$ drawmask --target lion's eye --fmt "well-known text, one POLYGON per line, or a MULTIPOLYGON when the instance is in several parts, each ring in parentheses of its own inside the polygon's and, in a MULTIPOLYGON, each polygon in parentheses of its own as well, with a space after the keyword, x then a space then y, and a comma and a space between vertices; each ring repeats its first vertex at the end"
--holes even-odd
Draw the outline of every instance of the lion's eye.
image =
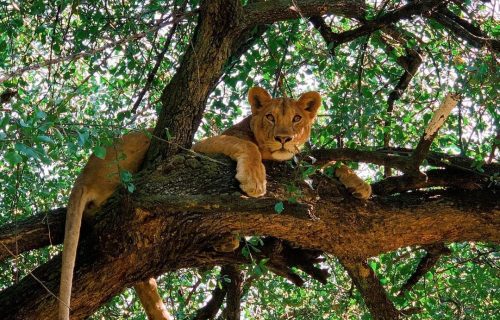
POLYGON ((293 119, 293 122, 298 122, 303 118, 299 115, 295 115, 293 119))
POLYGON ((268 120, 274 123, 275 120, 273 115, 271 114, 267 114, 266 117, 268 120))

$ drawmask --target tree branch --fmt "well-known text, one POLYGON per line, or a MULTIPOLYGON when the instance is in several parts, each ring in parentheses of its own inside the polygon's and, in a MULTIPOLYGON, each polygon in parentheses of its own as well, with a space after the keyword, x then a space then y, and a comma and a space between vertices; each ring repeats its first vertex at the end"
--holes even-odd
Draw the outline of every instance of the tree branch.
POLYGON ((222 266, 219 279, 220 284, 217 284, 215 288, 212 293, 212 297, 205 305, 205 306, 199 309, 193 319, 194 320, 199 320, 214 319, 221 307, 227 292, 229 288, 230 283, 224 281, 224 277, 230 277, 233 271, 234 271, 234 267, 227 265, 222 266))
POLYGON ((338 257, 341 263, 347 271, 358 289, 373 318, 377 320, 392 320, 400 318, 400 314, 393 304, 388 298, 385 289, 383 288, 373 270, 369 267, 365 261, 338 257))
POLYGON ((172 24, 181 19, 185 18, 185 16, 162 20, 157 22, 154 26, 145 31, 130 35, 119 40, 112 41, 104 45, 88 51, 84 51, 57 58, 47 59, 42 62, 23 67, 18 68, 12 72, 0 76, 0 84, 15 77, 19 76, 28 71, 34 71, 45 67, 49 67, 55 64, 58 64, 62 62, 73 61, 79 60, 79 59, 91 56, 122 44, 138 40, 168 25, 172 24))
MULTIPOLYGON (((439 242, 470 241, 500 242, 500 220, 497 195, 485 190, 464 193, 439 190, 432 193, 415 192, 387 197, 376 197, 367 202, 355 200, 336 181, 321 175, 311 175, 313 190, 305 186, 301 189, 304 200, 309 211, 298 215, 288 208, 292 205, 285 202, 285 211, 278 214, 268 205, 289 197, 286 186, 293 182, 302 187, 299 181, 289 181, 295 169, 281 163, 268 163, 268 198, 250 199, 237 196, 238 185, 234 178, 235 166, 233 161, 222 159, 227 165, 185 155, 183 161, 166 162, 155 170, 142 172, 135 178, 136 190, 132 195, 122 189, 101 208, 101 214, 97 214, 94 226, 89 231, 82 233, 77 260, 72 304, 74 319, 85 318, 111 297, 142 280, 181 268, 202 267, 217 265, 249 263, 239 252, 227 253, 216 252, 211 245, 223 234, 268 235, 294 244, 292 248, 306 248, 325 252, 340 256, 348 250, 351 257, 360 260, 405 246, 425 245, 439 242), (202 195, 218 195, 204 204, 202 195)), ((28 277, 0 293, 0 312, 6 319, 54 318, 56 302, 34 279, 28 277)), ((60 257, 56 257, 33 272, 51 292, 57 290, 59 275, 60 257)), ((285 244, 282 254, 276 261, 289 261, 285 244)), ((319 256, 311 253, 311 264, 319 256)), ((272 264, 274 256, 267 261, 272 264)))
MULTIPOLYGON (((417 72, 422 62, 422 58, 420 50, 416 50, 409 48, 405 48, 406 52, 406 56, 402 56, 397 59, 398 64, 404 69, 404 71, 398 82, 389 95, 387 102, 387 118, 384 124, 386 130, 384 131, 383 144, 384 148, 390 147, 390 133, 389 129, 391 125, 391 119, 394 108, 394 103, 400 99, 410 82, 417 72)), ((391 168, 389 167, 384 167, 384 176, 388 177, 392 175, 391 168)), ((401 36, 396 31, 389 27, 385 27, 384 31, 390 30, 391 34, 396 35, 400 40, 401 36)))
MULTIPOLYGON (((157 56, 155 65, 148 75, 145 84, 143 88, 139 94, 132 108, 131 109, 131 113, 135 113, 143 98, 146 93, 150 88, 159 68, 170 45, 172 39, 174 35, 181 20, 180 18, 174 20, 164 43, 163 48, 159 55, 157 56)), ((173 16, 180 17, 183 15, 187 5, 188 0, 185 0, 178 11, 174 9, 173 16)))
POLYGON ((326 14, 332 14, 361 19, 365 14, 365 5, 364 1, 358 0, 348 1, 350 0, 336 1, 312 0, 292 1, 294 0, 276 0, 272 1, 257 1, 246 6, 245 7, 244 20, 242 26, 249 28, 259 25, 266 24, 270 24, 279 21, 298 18, 316 16, 326 14))
POLYGON ((451 187, 464 190, 477 190, 488 187, 489 182, 485 177, 479 176, 469 172, 464 172, 459 170, 447 169, 437 169, 425 172, 426 179, 422 179, 421 177, 408 175, 389 177, 382 180, 371 185, 373 193, 377 195, 387 195, 409 191, 423 188, 440 187, 451 187))
POLYGON ((447 94, 440 106, 434 113, 433 116, 428 124, 426 129, 412 155, 408 165, 409 174, 413 174, 419 172, 419 167, 424 159, 426 158, 433 140, 436 137, 439 130, 446 120, 454 107, 456 106, 460 98, 460 96, 456 94, 447 94))
POLYGON ((408 4, 388 12, 381 16, 372 20, 366 21, 362 18, 363 25, 354 29, 335 34, 328 27, 321 18, 318 18, 316 14, 311 20, 314 26, 318 29, 325 40, 328 44, 332 44, 332 50, 339 45, 370 34, 385 27, 402 20, 408 19, 416 15, 423 15, 430 12, 443 3, 443 0, 423 0, 419 1, 413 1, 408 4))
POLYGON ((424 247, 427 252, 425 256, 421 259, 415 271, 401 288, 398 296, 403 296, 406 292, 411 291, 414 285, 431 269, 435 266, 441 256, 450 254, 452 252, 442 243, 438 243, 438 244, 426 246, 424 247))
POLYGON ((466 41, 471 45, 477 48, 481 48, 486 47, 490 50, 496 52, 500 52, 500 40, 496 39, 490 38, 478 27, 465 20, 460 18, 450 11, 444 6, 443 6, 430 14, 430 18, 431 18, 445 27, 456 36, 466 41))
POLYGON ((240 320, 240 315, 242 291, 243 275, 241 271, 235 266, 228 266, 226 271, 231 282, 228 285, 226 299, 226 308, 223 313, 224 319, 231 320, 240 320))
POLYGON ((60 208, 40 213, 24 220, 0 226, 0 262, 11 256, 10 251, 16 255, 27 251, 44 247, 48 245, 54 245, 62 243, 64 235, 64 227, 66 212, 66 208, 60 208))

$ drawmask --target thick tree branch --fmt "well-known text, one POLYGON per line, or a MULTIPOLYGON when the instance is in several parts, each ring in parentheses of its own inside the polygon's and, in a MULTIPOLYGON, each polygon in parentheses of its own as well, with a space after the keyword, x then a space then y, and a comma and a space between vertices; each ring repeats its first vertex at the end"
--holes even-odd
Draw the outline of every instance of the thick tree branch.
POLYGON ((205 306, 199 309, 193 319, 194 320, 199 320, 214 319, 217 314, 221 308, 223 302, 230 285, 231 284, 223 279, 226 277, 230 277, 234 271, 234 267, 226 265, 221 268, 219 283, 215 288, 212 293, 212 297, 205 305, 205 306))
POLYGON ((450 254, 452 252, 442 243, 438 243, 438 244, 426 246, 424 247, 427 252, 425 256, 421 259, 415 271, 406 282, 402 287, 399 293, 399 296, 403 296, 406 292, 411 291, 414 285, 431 269, 435 266, 441 256, 450 254))
MULTIPOLYGON (((280 163, 267 164, 268 180, 268 198, 248 199, 237 196, 238 185, 234 178, 234 163, 221 159, 226 165, 186 155, 184 160, 166 163, 157 170, 142 173, 136 180, 137 191, 131 195, 121 191, 103 207, 90 231, 82 234, 77 262, 72 303, 75 319, 86 317, 112 296, 144 279, 181 268, 246 263, 240 252, 222 253, 214 251, 212 244, 223 234, 267 235, 293 243, 296 247, 313 249, 341 256, 348 252, 350 257, 360 260, 405 246, 425 245, 442 242, 469 241, 500 242, 500 213, 497 195, 485 190, 464 193, 439 190, 432 193, 415 192, 387 197, 377 197, 367 202, 355 200, 332 179, 319 175, 311 176, 313 190, 304 186, 302 202, 310 209, 307 213, 297 215, 293 210, 279 214, 267 206, 274 200, 288 198, 286 186, 292 183, 302 186, 299 181, 290 181, 295 169, 280 163), (201 194, 216 195, 214 202, 203 203, 201 194), (251 206, 258 206, 258 210, 251 210, 251 206), (184 200, 175 202, 176 197, 184 200)), ((0 294, 0 313, 7 319, 53 318, 57 301, 32 278, 28 277, 0 294)), ((53 293, 58 289, 60 258, 56 257, 33 272, 53 293)), ((290 205, 285 202, 285 212, 290 205)))
POLYGON ((170 143, 164 143, 158 140, 153 140, 146 157, 146 163, 150 163, 159 157, 168 157, 178 152, 179 148, 190 148, 195 133, 201 121, 208 96, 214 88, 222 74, 228 60, 233 52, 239 45, 238 41, 242 40, 242 35, 249 31, 244 28, 240 28, 243 11, 240 1, 232 0, 222 0, 210 1, 206 0, 201 2, 198 17, 198 22, 191 41, 192 45, 188 46, 177 71, 168 85, 164 88, 161 98, 162 106, 154 132, 155 136, 162 138, 166 135, 165 129, 170 133, 170 143), (184 94, 189 91, 189 95, 184 94))
POLYGON ((245 6, 244 21, 242 24, 245 28, 250 28, 259 25, 266 24, 270 24, 278 21, 329 14, 339 15, 353 18, 362 19, 365 14, 365 2, 360 0, 346 1, 347 0, 339 1, 309 0, 296 1, 290 0, 276 0, 274 1, 256 1, 245 6))
POLYGON ((341 263, 347 271, 358 289, 373 318, 377 320, 392 320, 400 318, 400 314, 391 301, 388 299, 387 294, 374 272, 367 264, 365 261, 338 257, 341 263))
POLYGON ((48 245, 54 245, 62 243, 64 232, 64 228, 66 208, 60 208, 40 213, 24 220, 0 226, 0 262, 5 259, 11 257, 11 252, 16 255, 27 251, 44 247, 48 245))
POLYGON ((241 301, 242 293, 243 273, 235 266, 228 266, 226 271, 230 280, 228 284, 226 299, 226 308, 223 313, 224 319, 231 320, 240 320, 241 301))

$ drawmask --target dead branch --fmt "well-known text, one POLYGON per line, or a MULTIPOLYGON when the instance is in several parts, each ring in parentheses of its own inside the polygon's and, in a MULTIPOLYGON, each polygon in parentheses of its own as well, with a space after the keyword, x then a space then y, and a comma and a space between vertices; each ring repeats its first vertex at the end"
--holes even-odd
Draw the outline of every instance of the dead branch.
POLYGON ((434 112, 433 116, 428 124, 426 129, 412 155, 406 171, 410 174, 415 174, 419 172, 419 167, 424 159, 426 158, 433 140, 436 137, 439 130, 446 120, 454 107, 455 107, 460 99, 460 95, 448 93, 444 99, 438 109, 434 112))

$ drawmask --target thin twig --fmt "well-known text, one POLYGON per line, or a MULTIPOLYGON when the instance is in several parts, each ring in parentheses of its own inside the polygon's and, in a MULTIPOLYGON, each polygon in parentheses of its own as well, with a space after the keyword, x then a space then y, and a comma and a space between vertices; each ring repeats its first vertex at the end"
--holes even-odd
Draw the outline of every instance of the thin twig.
POLYGON ((0 84, 14 77, 19 76, 28 71, 32 71, 63 62, 70 61, 75 61, 85 57, 91 56, 95 54, 117 46, 126 43, 140 39, 168 25, 175 23, 179 20, 188 16, 186 13, 183 17, 175 17, 168 21, 163 20, 158 22, 152 27, 142 32, 135 34, 129 36, 119 40, 113 41, 95 49, 76 53, 66 56, 53 59, 48 59, 42 62, 19 68, 12 72, 4 75, 0 77, 0 84))
POLYGON ((131 113, 136 113, 137 109, 146 93, 150 88, 155 77, 170 45, 172 39, 174 35, 181 20, 179 17, 182 17, 186 8, 188 0, 185 0, 181 7, 177 13, 175 9, 173 14, 176 18, 173 19, 172 26, 166 39, 162 50, 156 59, 156 63, 151 71, 148 75, 146 82, 143 88, 139 94, 131 110, 131 113))

